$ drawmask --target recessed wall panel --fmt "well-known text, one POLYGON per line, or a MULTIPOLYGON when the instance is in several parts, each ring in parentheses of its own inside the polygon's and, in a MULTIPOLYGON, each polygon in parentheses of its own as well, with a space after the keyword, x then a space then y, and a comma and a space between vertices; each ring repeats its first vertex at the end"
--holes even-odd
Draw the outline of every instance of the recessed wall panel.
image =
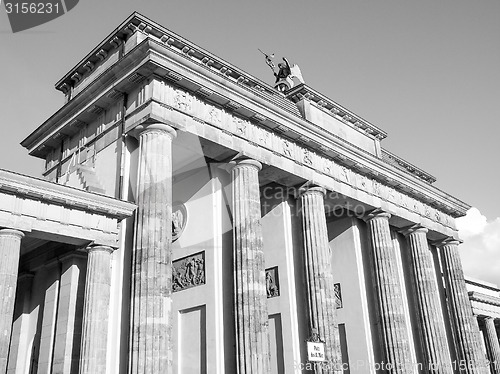
POLYGON ((179 374, 206 374, 206 309, 205 305, 196 307, 179 311, 178 318, 179 333, 178 336, 178 346, 179 374))

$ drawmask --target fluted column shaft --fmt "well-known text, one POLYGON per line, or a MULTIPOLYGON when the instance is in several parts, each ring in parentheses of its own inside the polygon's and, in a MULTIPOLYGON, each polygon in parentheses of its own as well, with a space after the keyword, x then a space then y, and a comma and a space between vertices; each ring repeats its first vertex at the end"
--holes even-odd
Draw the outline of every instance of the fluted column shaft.
POLYGON ((424 360, 423 365, 424 373, 453 373, 453 371, 441 306, 433 258, 428 246, 427 237, 427 229, 419 226, 415 226, 404 232, 407 237, 409 248, 409 256, 411 280, 416 307, 416 311, 418 322, 417 326, 424 360))
POLYGON ((446 288, 448 310, 451 322, 457 354, 458 361, 455 365, 460 373, 479 373, 484 374, 488 371, 484 362, 483 356, 480 343, 480 334, 474 319, 471 306, 466 287, 465 280, 458 250, 459 241, 455 240, 451 240, 440 244, 441 250, 441 258, 443 274, 446 288))
POLYGON ((106 360, 110 299, 111 277, 111 260, 113 248, 105 246, 93 246, 88 248, 88 255, 85 285, 85 291, 84 308, 82 326, 82 333, 79 374, 106 374, 106 360))
POLYGON ((315 368, 317 373, 333 373, 334 363, 339 363, 340 355, 340 347, 338 339, 336 315, 334 286, 331 266, 330 253, 324 203, 325 190, 320 187, 312 187, 303 192, 300 196, 304 245, 305 272, 307 296, 308 316, 310 333, 317 332, 321 340, 325 342, 325 357, 328 362, 333 364, 315 368))
POLYGON ((381 350, 382 355, 381 359, 390 367, 389 373, 412 373, 408 325, 403 307, 402 285, 398 275, 396 264, 396 258, 391 238, 389 223, 390 214, 376 209, 364 219, 368 224, 372 255, 373 276, 375 291, 375 298, 377 305, 377 322, 382 345, 381 350))
POLYGON ((265 262, 263 250, 262 230, 260 221, 261 215, 258 173, 262 165, 257 161, 245 159, 234 162, 231 172, 232 182, 233 228, 234 262, 236 346, 237 352, 237 374, 268 374, 270 369, 270 345, 268 331, 268 320, 267 297, 265 286, 265 262))
POLYGON ((497 335, 496 328, 494 322, 494 318, 488 316, 485 320, 485 326, 486 338, 488 349, 489 354, 490 366, 494 374, 500 374, 500 348, 499 339, 497 335))
POLYGON ((0 229, 0 300, 2 300, 0 303, 0 373, 5 373, 7 366, 13 319, 14 307, 16 292, 18 273, 21 239, 25 236, 21 231, 9 229, 0 229))
POLYGON ((163 124, 153 124, 144 127, 140 133, 139 159, 135 237, 132 264, 131 329, 131 374, 141 374, 172 373, 172 344, 171 340, 172 326, 172 302, 171 298, 172 256, 172 141, 176 134, 175 129, 163 124))

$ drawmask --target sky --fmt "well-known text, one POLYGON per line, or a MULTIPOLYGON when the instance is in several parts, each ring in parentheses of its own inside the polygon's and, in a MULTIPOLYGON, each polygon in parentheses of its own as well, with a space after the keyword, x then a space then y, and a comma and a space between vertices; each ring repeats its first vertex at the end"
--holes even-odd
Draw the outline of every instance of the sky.
POLYGON ((437 177, 435 186, 473 206, 465 218, 459 220, 460 235, 466 242, 460 247, 466 275, 500 284, 500 181, 498 164, 500 149, 497 144, 500 133, 500 2, 496 0, 442 0, 438 1, 364 0, 326 0, 218 1, 171 0, 167 1, 83 0, 67 14, 41 26, 15 34, 11 32, 3 4, 0 8, 0 122, 1 129, 0 168, 36 176, 41 176, 43 161, 31 158, 18 143, 63 105, 63 96, 53 85, 96 45, 135 10, 269 84, 275 81, 258 48, 274 54, 279 59, 284 56, 300 66, 306 84, 386 131, 389 135, 382 143, 383 147, 437 177))

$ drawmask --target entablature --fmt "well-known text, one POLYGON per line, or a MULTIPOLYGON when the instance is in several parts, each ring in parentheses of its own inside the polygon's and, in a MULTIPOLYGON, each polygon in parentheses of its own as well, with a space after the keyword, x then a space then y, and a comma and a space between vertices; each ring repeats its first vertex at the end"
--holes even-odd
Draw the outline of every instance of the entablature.
MULTIPOLYGON (((126 92, 140 84, 150 84, 155 81, 161 81, 179 88, 188 101, 191 97, 210 103, 218 110, 222 108, 236 116, 249 121, 329 158, 370 178, 375 178, 388 186, 392 186, 455 217, 464 215, 468 206, 410 174, 383 161, 379 158, 341 139, 319 127, 274 105, 270 106, 268 101, 254 95, 246 89, 242 89, 236 81, 232 86, 219 76, 209 75, 196 64, 190 64, 156 41, 147 38, 130 55, 134 62, 128 62, 124 59, 115 65, 124 64, 135 68, 119 69, 122 76, 117 78, 118 70, 110 72, 116 79, 108 81, 108 85, 101 84, 96 89, 92 84, 86 90, 92 90, 92 95, 81 93, 80 98, 75 98, 52 119, 42 126, 48 127, 45 132, 38 131, 38 140, 36 132, 29 137, 32 146, 31 153, 41 155, 40 147, 44 145, 44 140, 57 141, 58 134, 77 123, 83 123, 82 116, 95 112, 95 108, 106 108, 106 101, 117 92, 126 92), (75 111, 72 107, 78 107, 80 111, 75 111), (49 128, 58 129, 51 133, 49 128)), ((148 115, 148 107, 156 101, 160 105, 167 104, 161 100, 153 98, 125 114, 125 129, 137 125, 137 121, 148 115)), ((177 111, 182 111, 191 116, 202 118, 184 104, 166 103, 177 111)), ((215 122, 215 118, 206 118, 206 123, 215 122)))
MULTIPOLYGON (((60 206, 70 209, 86 212, 90 214, 103 216, 115 220, 120 220, 132 216, 137 205, 128 202, 119 200, 102 195, 90 193, 82 190, 11 172, 4 170, 0 170, 0 193, 11 195, 22 198, 39 201, 47 205, 60 206)), ((15 206, 11 208, 12 213, 20 215, 22 212, 16 212, 15 206)), ((38 217, 41 219, 47 220, 47 217, 38 217)))

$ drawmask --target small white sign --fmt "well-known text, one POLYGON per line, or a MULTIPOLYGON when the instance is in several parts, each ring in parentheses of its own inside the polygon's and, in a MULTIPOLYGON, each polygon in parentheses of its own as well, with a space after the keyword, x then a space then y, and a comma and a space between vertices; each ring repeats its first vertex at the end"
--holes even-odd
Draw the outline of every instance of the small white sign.
POLYGON ((325 352, 324 343, 320 342, 307 342, 308 361, 322 362, 325 361, 325 352))

